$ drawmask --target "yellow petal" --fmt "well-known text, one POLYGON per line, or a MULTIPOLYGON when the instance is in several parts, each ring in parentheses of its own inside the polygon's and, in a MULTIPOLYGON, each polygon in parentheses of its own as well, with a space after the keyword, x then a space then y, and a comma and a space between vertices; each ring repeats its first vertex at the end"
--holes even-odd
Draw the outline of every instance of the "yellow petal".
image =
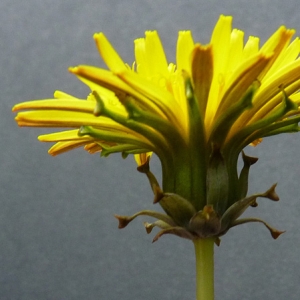
POLYGON ((195 46, 195 47, 192 53, 192 75, 195 93, 196 97, 197 97, 199 109, 201 114, 202 118, 204 118, 210 89, 213 76, 213 65, 212 46, 210 45, 206 46, 202 46, 199 44, 195 46))
POLYGON ((82 141, 78 140, 80 141, 75 141, 59 142, 53 145, 48 151, 49 154, 53 156, 55 156, 69 151, 80 147, 85 146, 86 142, 84 141, 82 141))
POLYGON ((103 33, 97 33, 95 34, 94 35, 94 39, 96 43, 97 48, 101 56, 106 64, 109 68, 110 70, 115 71, 119 71, 125 69, 126 69, 125 63, 123 61, 110 43, 103 33))
POLYGON ((181 128, 180 126, 182 119, 180 118, 181 110, 177 103, 174 99, 173 95, 163 89, 160 88, 151 82, 147 80, 128 70, 118 74, 120 78, 131 86, 142 95, 145 95, 147 100, 143 103, 148 106, 151 103, 155 104, 160 110, 165 119, 169 120, 175 126, 181 128))
POLYGON ((232 73, 238 65, 242 62, 243 54, 243 42, 244 34, 245 33, 240 30, 234 29, 231 33, 229 51, 230 55, 228 56, 228 60, 226 68, 227 69, 226 76, 228 76, 228 73, 232 73))
POLYGON ((231 29, 232 18, 231 16, 227 16, 221 15, 214 29, 212 34, 211 43, 213 48, 214 64, 214 71, 216 74, 223 73, 224 69, 227 64, 228 55, 230 47, 229 48, 230 43, 231 29))
POLYGON ((135 60, 136 64, 137 73, 147 78, 151 76, 150 71, 148 67, 148 63, 146 55, 146 51, 145 38, 139 38, 134 41, 135 60))
POLYGON ((62 98, 63 99, 79 99, 69 94, 62 91, 57 90, 57 91, 54 92, 54 98, 58 99, 62 98))
POLYGON ((74 100, 70 98, 71 99, 58 99, 60 100, 52 99, 36 100, 20 103, 14 106, 13 109, 14 112, 21 110, 30 109, 44 110, 48 109, 49 110, 54 109, 52 110, 76 111, 89 113, 93 113, 95 107, 95 103, 90 102, 83 100, 74 100))
MULTIPOLYGON (((79 79, 88 85, 94 90, 97 90, 97 84, 113 91, 118 98, 122 101, 129 95, 133 96, 137 101, 140 101, 141 107, 151 112, 157 113, 162 115, 162 113, 156 105, 150 101, 145 96, 134 89, 119 78, 110 72, 102 69, 90 66, 79 66, 77 67, 69 68, 70 72, 77 75, 79 79)), ((122 71, 125 72, 129 72, 129 69, 122 71)))
POLYGON ((286 48, 292 37, 295 31, 287 29, 283 26, 281 26, 267 41, 262 47, 260 50, 260 52, 268 54, 273 53, 273 57, 270 61, 269 63, 269 67, 265 69, 264 73, 260 74, 259 80, 264 80, 269 76, 273 73, 272 72, 271 68, 274 63, 280 55, 282 51, 286 48))
POLYGON ((259 38, 252 36, 250 36, 244 47, 243 52, 243 58, 246 59, 247 59, 256 54, 259 50, 259 38))
MULTIPOLYGON (((296 38, 292 43, 279 54, 277 59, 270 69, 269 72, 269 76, 271 76, 287 65, 294 61, 299 55, 300 49, 300 42, 298 38, 296 38)), ((263 80, 267 80, 267 78, 266 78, 263 80)))
POLYGON ((191 74, 191 54, 193 50, 194 46, 194 44, 192 36, 191 31, 180 31, 178 36, 176 53, 176 57, 177 69, 180 70, 184 70, 191 74))
POLYGON ((168 76, 168 65, 164 50, 159 37, 157 31, 146 31, 145 36, 145 45, 147 64, 149 69, 149 73, 154 75, 159 74, 163 76, 168 76))
POLYGON ((270 60, 272 56, 266 56, 260 53, 241 63, 229 79, 224 89, 225 93, 221 100, 218 108, 217 115, 218 116, 223 113, 226 109, 243 97, 243 96, 250 86, 257 78, 267 65, 270 60))
POLYGON ((84 150, 85 150, 91 154, 97 153, 101 151, 102 149, 102 148, 99 144, 95 143, 90 143, 84 146, 84 150))
POLYGON ((214 67, 214 74, 210 91, 207 107, 205 119, 205 125, 207 128, 211 127, 217 108, 219 104, 220 94, 224 85, 225 81, 224 74, 225 70, 224 69, 227 63, 228 58, 230 41, 231 29, 232 17, 226 16, 221 15, 214 29, 211 40, 212 47, 213 51, 214 67))
POLYGON ((74 129, 76 130, 70 130, 58 132, 53 133, 49 134, 40 135, 38 138, 39 141, 44 142, 51 142, 66 141, 70 141, 77 140, 89 142, 94 140, 94 138, 89 136, 79 136, 78 133, 78 129, 74 129))
POLYGON ((74 127, 78 128, 83 125, 100 127, 103 128, 119 130, 124 130, 125 127, 108 118, 104 117, 100 118, 88 113, 82 112, 65 111, 45 110, 30 111, 21 112, 17 115, 16 120, 19 126, 49 127, 74 127))

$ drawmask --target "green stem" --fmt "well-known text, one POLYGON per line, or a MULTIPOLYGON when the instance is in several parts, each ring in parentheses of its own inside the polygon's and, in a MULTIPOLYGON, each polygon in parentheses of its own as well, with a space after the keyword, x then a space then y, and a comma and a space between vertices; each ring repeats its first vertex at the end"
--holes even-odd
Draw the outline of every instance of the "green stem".
POLYGON ((196 261, 196 300, 214 300, 214 239, 198 239, 193 241, 194 242, 196 261))

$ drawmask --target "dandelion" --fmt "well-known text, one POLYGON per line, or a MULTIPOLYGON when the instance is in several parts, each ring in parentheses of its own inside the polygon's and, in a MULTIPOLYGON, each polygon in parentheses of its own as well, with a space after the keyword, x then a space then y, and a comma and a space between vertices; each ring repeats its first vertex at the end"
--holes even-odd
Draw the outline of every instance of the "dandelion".
POLYGON ((17 104, 12 110, 19 111, 16 120, 19 126, 70 128, 69 130, 39 136, 40 141, 57 143, 48 151, 52 156, 82 146, 90 153, 100 152, 104 156, 119 152, 125 157, 131 154, 135 156, 139 171, 147 176, 154 195, 154 203, 159 203, 165 213, 149 210, 141 211, 131 216, 117 216, 120 228, 125 227, 138 216, 145 215, 157 219, 152 223, 144 223, 148 234, 156 227, 161 230, 154 236, 154 242, 167 233, 192 240, 195 246, 197 266, 197 299, 213 299, 213 244, 220 244, 220 237, 233 227, 250 222, 261 222, 270 232, 273 238, 277 238, 282 232, 272 227, 263 220, 255 218, 239 218, 249 206, 257 206, 257 198, 261 197, 275 201, 279 200, 274 185, 265 192, 247 196, 249 169, 258 159, 247 155, 242 151, 248 144, 257 145, 266 137, 283 133, 299 131, 300 73, 300 43, 298 37, 292 41, 294 31, 281 26, 260 48, 259 38, 250 36, 244 45, 244 33, 231 27, 232 17, 220 16, 212 34, 210 43, 206 45, 194 42, 190 31, 179 32, 176 55, 176 64, 168 63, 157 31, 147 31, 144 38, 135 40, 135 61, 132 68, 123 61, 103 33, 93 35, 97 48, 109 70, 83 65, 68 69, 92 89, 86 101, 61 92, 55 92, 54 99, 38 100, 17 104), (151 153, 157 154, 162 166, 162 186, 150 170, 151 153), (240 154, 245 164, 239 173, 237 165, 240 154))

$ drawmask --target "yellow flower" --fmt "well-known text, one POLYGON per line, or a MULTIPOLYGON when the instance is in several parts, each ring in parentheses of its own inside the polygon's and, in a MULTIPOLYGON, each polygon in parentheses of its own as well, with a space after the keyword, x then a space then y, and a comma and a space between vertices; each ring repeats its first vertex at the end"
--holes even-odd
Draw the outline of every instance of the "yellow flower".
MULTIPOLYGON (((92 92, 86 100, 76 98, 60 91, 56 91, 54 95, 55 99, 38 100, 21 103, 14 106, 13 111, 32 109, 29 111, 18 113, 16 120, 19 126, 48 127, 77 128, 77 129, 70 130, 38 136, 40 141, 49 142, 58 142, 48 151, 52 155, 56 155, 77 147, 85 145, 85 149, 91 153, 102 151, 102 155, 106 155, 105 148, 117 148, 119 141, 136 143, 142 147, 147 142, 145 138, 112 120, 106 117, 99 118, 95 116, 96 104, 95 97, 92 92), (101 134, 101 138, 89 136, 82 136, 78 134, 78 128, 84 125, 98 128, 101 134)), ((109 106, 113 106, 115 110, 124 113, 123 107, 118 104, 115 99, 111 96, 107 103, 109 106)))
POLYGON ((254 205, 258 196, 273 198, 274 187, 266 193, 246 198, 249 167, 255 160, 244 155, 244 167, 241 173, 237 174, 237 159, 244 147, 250 144, 256 145, 265 137, 281 133, 298 131, 300 94, 300 61, 298 57, 300 49, 299 39, 291 40, 295 31, 282 26, 259 48, 259 38, 250 36, 244 45, 244 32, 231 28, 232 17, 221 16, 213 31, 210 43, 206 45, 194 43, 190 30, 179 32, 177 44, 176 64, 168 63, 157 31, 147 31, 145 37, 135 40, 135 61, 132 68, 123 61, 103 33, 95 34, 94 38, 99 52, 109 70, 83 65, 68 69, 91 88, 92 92, 85 101, 60 92, 55 94, 56 99, 40 100, 22 103, 15 106, 13 111, 30 110, 18 113, 16 120, 20 126, 59 127, 71 127, 71 130, 39 136, 39 141, 58 142, 48 151, 54 155, 84 145, 86 150, 92 153, 101 151, 102 156, 120 151, 123 155, 135 154, 140 171, 147 174, 156 198, 166 212, 169 222, 161 220, 154 225, 182 236, 182 229, 191 238, 222 235, 231 227, 237 225, 236 220, 249 205, 254 205), (154 151, 162 162, 162 191, 149 169, 149 157, 154 151), (209 234, 201 229, 209 220, 213 220, 214 229, 209 234), (178 216, 178 207, 185 212, 184 216, 178 216))

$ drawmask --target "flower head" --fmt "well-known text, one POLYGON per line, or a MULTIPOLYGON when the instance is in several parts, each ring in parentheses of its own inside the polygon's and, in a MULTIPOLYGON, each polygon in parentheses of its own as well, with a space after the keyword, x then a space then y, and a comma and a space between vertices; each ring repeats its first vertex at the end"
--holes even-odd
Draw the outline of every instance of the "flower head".
POLYGON ((135 40, 135 62, 131 68, 125 63, 102 32, 94 35, 97 48, 109 70, 83 65, 68 69, 91 88, 91 93, 85 101, 57 91, 54 99, 30 101, 16 105, 13 111, 28 110, 17 114, 16 120, 20 126, 59 127, 69 127, 74 129, 40 136, 40 141, 57 142, 48 152, 55 155, 83 145, 90 153, 100 152, 104 156, 117 152, 135 155, 139 171, 147 175, 155 196, 155 203, 159 202, 167 214, 162 214, 152 211, 142 211, 130 217, 118 217, 122 228, 139 215, 153 216, 159 220, 146 226, 148 233, 156 226, 162 229, 156 238, 168 232, 192 239, 221 236, 231 227, 248 222, 262 222, 276 238, 281 232, 274 229, 260 219, 240 219, 241 214, 251 205, 256 206, 256 197, 263 197, 278 201, 274 185, 266 192, 247 197, 249 167, 258 160, 243 154, 244 166, 239 175, 237 169, 237 159, 248 144, 257 144, 265 137, 281 133, 298 131, 300 94, 300 61, 298 57, 300 49, 299 38, 292 41, 293 31, 282 26, 259 48, 259 38, 251 36, 244 45, 244 32, 231 28, 232 18, 221 16, 213 31, 210 43, 206 45, 194 43, 190 30, 179 32, 177 44, 176 64, 168 63, 157 31, 147 31, 145 37, 135 40), (162 165, 162 189, 150 170, 149 160, 153 151, 159 158, 162 165))

